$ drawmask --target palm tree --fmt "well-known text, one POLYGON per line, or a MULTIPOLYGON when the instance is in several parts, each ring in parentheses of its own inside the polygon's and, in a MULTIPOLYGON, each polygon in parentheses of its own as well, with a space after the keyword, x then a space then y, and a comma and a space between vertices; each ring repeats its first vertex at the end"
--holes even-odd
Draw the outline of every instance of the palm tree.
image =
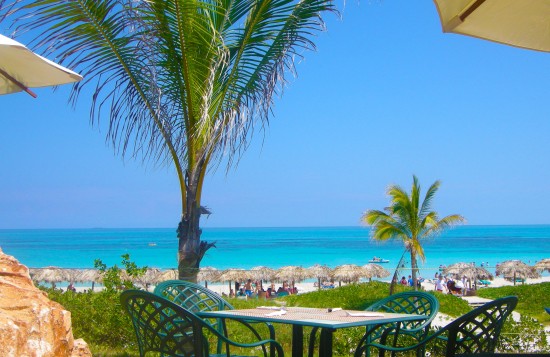
POLYGON ((177 229, 179 278, 195 281, 201 259, 214 244, 201 240, 200 216, 211 212, 201 205, 204 179, 208 169, 224 161, 230 169, 244 151, 257 128, 263 130, 269 121, 274 95, 279 95, 289 73, 294 74, 294 59, 302 57, 303 51, 316 48, 310 37, 323 28, 322 12, 336 12, 330 0, 63 0, 0 1, 0 19, 14 18, 15 33, 30 31, 35 35, 33 47, 80 72, 86 79, 73 87, 71 98, 74 102, 79 96, 89 97, 90 92, 82 89, 91 88, 91 117, 93 124, 108 117, 107 138, 122 156, 140 157, 145 161, 173 165, 178 176, 181 196, 181 219, 177 229))
POLYGON ((421 189, 417 177, 413 175, 413 183, 410 195, 402 188, 396 185, 391 185, 386 192, 390 198, 390 206, 383 211, 377 210, 369 210, 362 216, 362 220, 366 223, 373 226, 372 235, 374 239, 383 241, 396 238, 402 240, 406 248, 410 253, 413 282, 416 282, 417 270, 417 256, 425 262, 425 255, 421 244, 421 240, 431 237, 442 231, 446 228, 465 221, 462 216, 455 214, 439 219, 437 212, 431 210, 432 200, 440 185, 440 181, 434 182, 429 188, 422 202, 420 202, 421 189))

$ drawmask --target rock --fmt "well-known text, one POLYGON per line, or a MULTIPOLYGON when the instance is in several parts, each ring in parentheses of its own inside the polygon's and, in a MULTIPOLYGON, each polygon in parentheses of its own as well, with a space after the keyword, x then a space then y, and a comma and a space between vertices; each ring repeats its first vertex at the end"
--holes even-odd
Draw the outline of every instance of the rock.
POLYGON ((35 287, 30 277, 28 268, 17 261, 14 257, 6 255, 0 250, 0 356, 11 357, 37 357, 92 356, 86 344, 78 344, 78 354, 71 354, 75 349, 75 343, 72 333, 70 312, 65 310, 61 305, 48 299, 46 294, 35 287))
POLYGON ((82 339, 77 339, 75 340, 74 341, 74 345, 71 353, 71 357, 92 357, 92 355, 86 342, 82 339))

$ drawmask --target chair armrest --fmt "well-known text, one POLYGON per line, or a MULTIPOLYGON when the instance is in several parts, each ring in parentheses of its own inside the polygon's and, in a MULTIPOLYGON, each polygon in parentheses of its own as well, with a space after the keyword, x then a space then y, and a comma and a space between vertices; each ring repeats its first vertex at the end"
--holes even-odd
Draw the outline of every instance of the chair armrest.
MULTIPOLYGON (((273 354, 273 349, 277 350, 277 355, 282 357, 284 355, 282 347, 274 338, 271 338, 262 340, 258 332, 252 327, 248 321, 244 320, 227 317, 223 317, 225 318, 220 318, 222 321, 224 332, 224 334, 222 334, 217 330, 208 324, 204 324, 202 328, 206 328, 215 335, 225 344, 243 348, 250 348, 262 346, 262 350, 267 357, 267 353, 265 347, 266 344, 270 344, 270 353, 273 354), (250 343, 243 343, 237 342, 232 340, 227 337, 227 332, 225 320, 230 320, 235 321, 247 327, 254 335, 259 341, 250 343)), ((270 324, 266 324, 268 327, 271 336, 274 336, 274 327, 270 324)), ((227 348, 227 356, 230 356, 229 350, 227 348)))

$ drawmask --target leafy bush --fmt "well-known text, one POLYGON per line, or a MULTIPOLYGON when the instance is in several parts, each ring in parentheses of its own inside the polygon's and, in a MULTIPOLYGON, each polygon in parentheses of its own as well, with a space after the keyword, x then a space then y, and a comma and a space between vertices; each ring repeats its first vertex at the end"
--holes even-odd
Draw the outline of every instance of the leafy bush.
POLYGON ((550 324, 550 315, 545 312, 544 307, 550 307, 550 282, 545 283, 510 286, 506 286, 495 288, 478 289, 478 295, 485 298, 494 299, 512 295, 518 296, 519 301, 515 311, 519 312, 520 314, 530 316, 536 319, 541 323, 546 324, 550 324))
MULTIPOLYGON (((46 289, 51 299, 60 303, 72 313, 73 331, 76 338, 82 338, 89 343, 94 356, 126 357, 138 355, 137 343, 130 319, 122 310, 117 289, 121 286, 113 273, 113 288, 99 292, 77 293, 46 289)), ((521 298, 517 310, 523 314, 520 322, 507 321, 500 340, 498 351, 515 352, 524 352, 527 348, 539 352, 548 352, 549 348, 542 328, 536 321, 528 317, 530 311, 536 311, 541 304, 550 305, 546 300, 549 294, 543 295, 549 285, 539 284, 543 286, 531 285, 508 287, 513 289, 494 288, 481 290, 479 294, 489 298, 497 298, 509 295, 517 295, 521 298)), ((262 305, 273 305, 283 303, 288 306, 317 307, 338 307, 361 310, 378 300, 387 296, 389 291, 389 284, 378 282, 360 284, 352 284, 335 289, 323 290, 300 295, 292 295, 274 300, 253 299, 249 300, 229 299, 230 303, 238 309, 251 308, 262 305)), ((351 356, 358 342, 364 333, 364 328, 337 329, 334 335, 333 352, 335 356, 351 356)), ((466 301, 455 296, 433 292, 440 303, 440 311, 450 316, 457 317, 471 310, 466 301)), ((291 355, 292 327, 287 324, 275 324, 277 340, 282 344, 286 355, 291 355)), ((235 340, 245 340, 249 335, 249 331, 239 324, 230 324, 229 329, 231 338, 235 340)), ((439 355, 441 346, 435 345, 429 347, 428 351, 433 356, 439 355)), ((238 354, 251 354, 249 350, 236 350, 231 353, 238 354)), ((304 327, 304 339, 308 337, 311 329, 304 327)), ((409 287, 399 287, 399 291, 406 291, 409 287)), ((255 325, 259 330, 264 328, 260 325, 255 325)), ((265 337, 265 331, 260 333, 265 337)))
POLYGON ((137 343, 131 321, 128 315, 124 312, 120 302, 120 293, 115 291, 106 290, 98 292, 77 293, 70 291, 63 292, 59 290, 45 289, 50 299, 59 303, 66 309, 71 312, 73 335, 77 338, 82 338, 89 344, 94 356, 102 355, 97 352, 101 350, 128 351, 136 351, 137 356, 137 343))

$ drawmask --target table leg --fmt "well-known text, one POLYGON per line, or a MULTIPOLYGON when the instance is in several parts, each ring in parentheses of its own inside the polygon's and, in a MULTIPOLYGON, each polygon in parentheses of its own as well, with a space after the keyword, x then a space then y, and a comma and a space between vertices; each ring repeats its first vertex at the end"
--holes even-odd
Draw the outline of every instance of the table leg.
POLYGON ((332 353, 333 333, 334 329, 326 328, 322 328, 321 331, 320 338, 319 353, 319 357, 332 357, 332 353))
POLYGON ((292 330, 292 357, 303 357, 303 326, 299 325, 293 325, 292 330))

